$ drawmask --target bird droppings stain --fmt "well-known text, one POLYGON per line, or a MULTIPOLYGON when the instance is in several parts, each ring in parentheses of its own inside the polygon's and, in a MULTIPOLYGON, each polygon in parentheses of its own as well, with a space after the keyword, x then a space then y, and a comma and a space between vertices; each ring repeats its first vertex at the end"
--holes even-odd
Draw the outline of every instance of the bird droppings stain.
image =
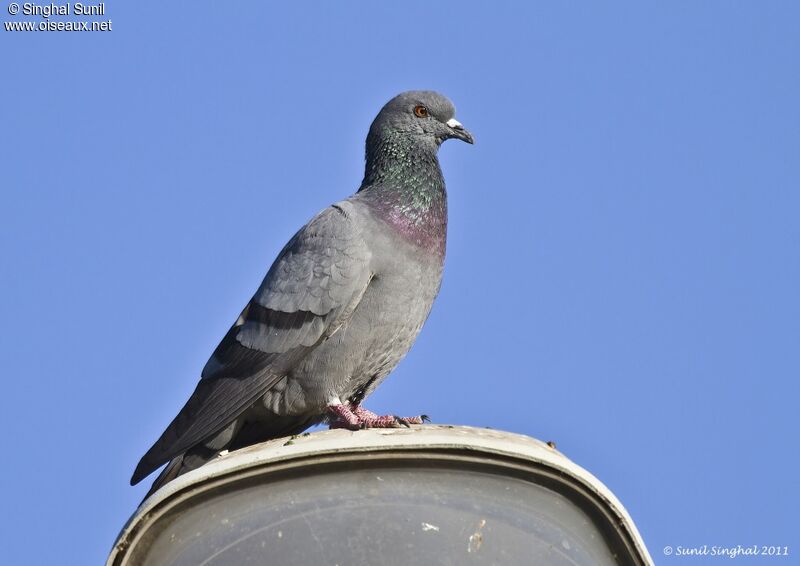
POLYGON ((556 443, 553 441, 547 441, 546 443, 548 447, 552 449, 556 449, 556 443))
POLYGON ((280 540, 282 537, 282 532, 280 529, 277 533, 277 536, 280 540))
POLYGON ((483 536, 481 531, 486 524, 486 519, 481 519, 475 532, 469 537, 467 549, 468 553, 477 553, 481 546, 483 542, 483 536))
POLYGON ((385 480, 379 476, 376 476, 376 480, 378 481, 382 481, 381 482, 385 480))
POLYGON ((569 550, 571 549, 571 545, 569 543, 565 538, 564 540, 562 540, 561 544, 564 549, 569 550))
POLYGON ((423 522, 421 524, 424 532, 431 531, 439 532, 440 528, 437 526, 429 523, 423 522))

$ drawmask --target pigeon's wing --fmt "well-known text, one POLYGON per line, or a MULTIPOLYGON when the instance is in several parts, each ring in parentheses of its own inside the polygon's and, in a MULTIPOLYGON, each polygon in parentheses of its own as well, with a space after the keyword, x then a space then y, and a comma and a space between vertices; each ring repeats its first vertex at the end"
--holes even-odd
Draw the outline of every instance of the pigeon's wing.
POLYGON ((370 261, 371 255, 353 213, 353 205, 346 200, 325 209, 296 234, 281 252, 256 293, 215 351, 203 371, 202 378, 190 399, 159 439, 141 460, 131 480, 133 485, 164 463, 220 431, 234 420, 285 375, 285 371, 321 342, 334 333, 350 318, 371 280, 370 261))

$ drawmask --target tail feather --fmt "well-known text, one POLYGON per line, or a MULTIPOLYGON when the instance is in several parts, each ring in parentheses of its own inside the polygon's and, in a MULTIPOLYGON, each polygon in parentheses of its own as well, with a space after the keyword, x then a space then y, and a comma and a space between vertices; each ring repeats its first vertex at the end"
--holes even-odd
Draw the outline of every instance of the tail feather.
POLYGON ((143 501, 169 482, 185 473, 198 468, 213 459, 224 449, 235 450, 270 440, 300 433, 321 421, 322 416, 275 416, 267 421, 262 419, 254 420, 239 419, 208 441, 194 446, 185 452, 173 458, 161 472, 154 481, 143 501))
POLYGON ((152 495, 167 483, 177 477, 182 473, 181 469, 183 465, 183 455, 180 455, 169 462, 165 468, 161 472, 154 481, 149 490, 144 497, 140 505, 152 495))

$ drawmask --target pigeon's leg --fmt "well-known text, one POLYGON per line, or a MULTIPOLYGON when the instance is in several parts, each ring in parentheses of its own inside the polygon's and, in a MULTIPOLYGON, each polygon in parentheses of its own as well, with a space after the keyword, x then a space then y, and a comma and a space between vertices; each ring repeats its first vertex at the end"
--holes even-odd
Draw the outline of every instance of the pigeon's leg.
POLYGON ((430 422, 428 415, 422 415, 410 417, 384 416, 380 416, 369 410, 359 405, 351 405, 351 409, 354 414, 360 418, 365 420, 372 419, 382 419, 393 418, 398 424, 406 426, 412 424, 422 424, 425 422, 430 422))
POLYGON ((330 428, 346 428, 352 430, 356 430, 364 428, 396 428, 400 426, 408 426, 411 424, 421 424, 429 419, 424 415, 418 417, 402 418, 391 415, 380 416, 357 405, 333 404, 327 407, 330 428))

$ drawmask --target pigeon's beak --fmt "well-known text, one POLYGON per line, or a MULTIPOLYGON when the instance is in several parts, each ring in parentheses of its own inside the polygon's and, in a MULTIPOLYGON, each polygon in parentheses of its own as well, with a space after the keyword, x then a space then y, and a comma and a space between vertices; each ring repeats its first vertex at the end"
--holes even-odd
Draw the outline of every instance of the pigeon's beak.
POLYGON ((451 135, 450 137, 459 139, 466 142, 470 144, 474 144, 474 139, 471 133, 462 126, 462 124, 453 118, 452 118, 446 122, 447 126, 451 129, 451 135))

